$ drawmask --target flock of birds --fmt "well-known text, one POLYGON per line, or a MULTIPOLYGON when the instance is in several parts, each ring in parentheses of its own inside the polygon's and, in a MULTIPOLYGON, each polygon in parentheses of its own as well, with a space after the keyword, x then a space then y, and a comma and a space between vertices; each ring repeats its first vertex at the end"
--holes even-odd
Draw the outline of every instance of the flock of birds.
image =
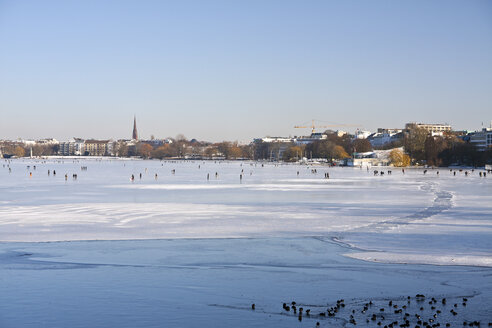
MULTIPOLYGON (((320 320, 331 318, 340 320, 345 324, 342 326, 355 326, 360 325, 379 328, 424 328, 455 327, 459 325, 463 327, 480 327, 482 323, 478 320, 460 320, 459 312, 465 315, 469 299, 465 297, 454 299, 449 304, 446 298, 437 299, 432 296, 429 300, 424 294, 418 294, 413 298, 408 295, 406 299, 378 301, 374 300, 361 304, 360 303, 347 305, 344 299, 337 300, 335 305, 325 308, 324 306, 320 312, 319 305, 316 309, 305 308, 293 301, 290 303, 283 303, 282 308, 284 314, 294 316, 301 322, 305 317, 316 321, 316 328, 321 326, 320 320)), ((252 304, 251 309, 256 311, 256 304, 252 304)), ((492 322, 488 322, 488 327, 492 327, 492 322)))

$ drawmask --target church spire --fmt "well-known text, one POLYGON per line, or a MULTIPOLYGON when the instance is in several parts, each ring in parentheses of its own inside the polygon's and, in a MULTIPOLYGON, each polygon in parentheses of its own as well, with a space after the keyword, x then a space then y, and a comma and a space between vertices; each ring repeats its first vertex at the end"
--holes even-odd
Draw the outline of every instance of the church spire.
POLYGON ((133 128, 132 139, 137 140, 138 140, 138 136, 136 122, 136 116, 134 116, 134 124, 133 128))

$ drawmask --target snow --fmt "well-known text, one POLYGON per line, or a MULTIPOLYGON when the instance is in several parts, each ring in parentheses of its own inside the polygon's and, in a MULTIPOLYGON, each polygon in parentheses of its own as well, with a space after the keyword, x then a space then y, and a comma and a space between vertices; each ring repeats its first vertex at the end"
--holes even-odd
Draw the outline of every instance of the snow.
MULTIPOLYGON (((450 303, 458 303, 462 297, 468 297, 470 304, 455 317, 443 309, 440 322, 461 323, 466 320, 492 321, 492 200, 492 177, 480 178, 477 171, 466 177, 462 171, 453 176, 448 170, 430 170, 425 176, 421 170, 406 169, 405 174, 393 167, 391 175, 376 176, 364 169, 234 162, 192 161, 178 162, 128 160, 59 159, 3 161, 0 172, 0 292, 4 301, 0 303, 0 327, 312 327, 319 320, 323 326, 345 326, 351 310, 372 299, 378 308, 390 299, 402 301, 420 292, 435 297, 448 297, 450 303), (337 318, 305 317, 299 322, 297 316, 282 310, 282 303, 293 300, 319 314, 341 297, 348 305, 337 318), (330 179, 324 179, 324 172, 330 172, 330 179)), ((376 326, 357 313, 358 326, 376 326)), ((418 311, 413 302, 407 310, 418 311)))

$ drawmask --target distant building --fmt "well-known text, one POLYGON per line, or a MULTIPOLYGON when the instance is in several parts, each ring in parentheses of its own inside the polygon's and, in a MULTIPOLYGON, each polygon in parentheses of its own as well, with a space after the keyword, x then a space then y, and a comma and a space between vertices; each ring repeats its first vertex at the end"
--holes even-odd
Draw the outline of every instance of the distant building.
POLYGON ((264 158, 268 159, 272 161, 277 161, 282 159, 284 153, 289 147, 293 145, 296 140, 295 138, 279 137, 265 137, 263 138, 256 138, 253 142, 256 146, 256 153, 255 158, 264 158))
POLYGON ((488 149, 492 149, 492 124, 491 122, 491 127, 488 128, 484 128, 480 131, 473 132, 468 135, 469 139, 469 142, 474 145, 475 145, 476 149, 480 151, 484 151, 488 149))
POLYGON ((143 144, 148 144, 154 147, 158 147, 163 145, 164 144, 164 140, 158 139, 152 139, 150 140, 140 140, 139 142, 143 144))
POLYGON ((134 140, 138 140, 138 135, 136 123, 136 116, 134 116, 134 122, 132 135, 132 139, 134 140))
POLYGON ((403 132, 403 129, 393 128, 378 128, 377 133, 381 133, 396 134, 403 132))
MULTIPOLYGON (((148 144, 154 147, 158 147, 163 145, 165 144, 169 144, 173 143, 173 140, 171 139, 152 139, 150 140, 142 140, 138 141, 139 143, 148 144)), ((137 144, 134 142, 130 141, 131 144, 137 144)), ((195 138, 195 143, 197 143, 196 139, 195 138)), ((193 143, 193 141, 189 141, 192 143, 193 143)))
POLYGON ((36 144, 41 145, 58 145, 59 143, 59 141, 53 138, 47 138, 45 139, 40 139, 36 141, 36 144))
POLYGON ((313 133, 309 136, 304 136, 296 138, 290 139, 297 144, 308 144, 313 143, 313 142, 327 139, 327 134, 323 133, 313 133))
POLYGON ((294 138, 286 137, 271 137, 267 136, 267 137, 260 138, 256 138, 254 139, 254 143, 258 143, 262 142, 267 143, 290 143, 296 140, 294 138))
POLYGON ((113 152, 113 142, 110 140, 85 140, 84 145, 84 154, 90 156, 110 156, 114 155, 113 152))
POLYGON ((66 156, 79 156, 84 155, 85 151, 84 142, 84 140, 80 138, 74 138, 67 142, 61 142, 59 145, 59 152, 58 150, 59 155, 66 156))
POLYGON ((313 133, 309 136, 291 137, 269 137, 269 136, 261 138, 255 138, 253 142, 256 143, 276 143, 295 144, 299 145, 304 144, 309 144, 314 142, 324 140, 329 136, 325 133, 313 133))
POLYGON ((72 155, 70 151, 70 142, 61 142, 59 145, 59 147, 58 154, 62 156, 68 156, 72 155))
POLYGON ((426 130, 433 136, 443 136, 445 132, 451 132, 452 130, 451 126, 447 124, 435 124, 415 123, 408 123, 405 125, 405 129, 408 130, 413 127, 415 127, 422 128, 426 130))
POLYGON ((21 143, 25 146, 32 146, 36 145, 36 141, 35 140, 31 140, 17 139, 19 143, 21 143))
POLYGON ((354 153, 354 156, 352 158, 346 159, 346 165, 349 166, 362 167, 385 166, 389 166, 390 164, 389 153, 390 155, 391 150, 376 150, 376 151, 361 153, 354 153))
POLYGON ((357 129, 355 132, 354 138, 357 139, 367 139, 372 133, 369 131, 365 131, 357 129))
POLYGON ((373 147, 381 147, 387 144, 395 142, 400 141, 403 137, 402 129, 392 129, 378 128, 378 132, 374 133, 367 137, 367 138, 373 147))

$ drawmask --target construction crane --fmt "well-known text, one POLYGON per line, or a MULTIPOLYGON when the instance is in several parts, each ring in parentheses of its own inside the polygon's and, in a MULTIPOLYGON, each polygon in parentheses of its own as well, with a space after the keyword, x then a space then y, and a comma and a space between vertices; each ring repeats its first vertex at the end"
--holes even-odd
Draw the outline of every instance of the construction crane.
POLYGON ((307 122, 302 125, 297 125, 293 127, 296 128, 311 128, 313 134, 314 132, 315 134, 315 129, 318 128, 323 128, 342 127, 360 127, 359 125, 343 124, 337 124, 319 125, 315 125, 315 120, 313 119, 311 125, 307 125, 306 126, 307 122))

